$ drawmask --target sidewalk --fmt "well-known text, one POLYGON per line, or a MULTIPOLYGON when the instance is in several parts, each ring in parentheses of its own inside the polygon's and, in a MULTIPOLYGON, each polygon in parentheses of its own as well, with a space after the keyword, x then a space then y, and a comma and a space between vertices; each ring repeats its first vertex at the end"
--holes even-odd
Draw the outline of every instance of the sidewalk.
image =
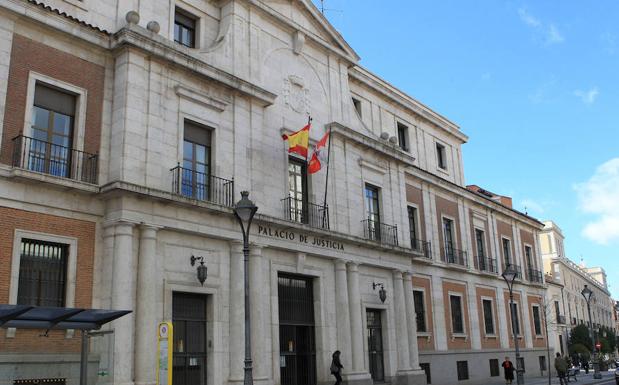
MULTIPOLYGON (((614 379, 614 375, 615 369, 602 372, 602 379, 593 380, 593 370, 588 374, 584 374, 584 370, 577 376, 577 381, 571 378, 569 384, 579 385, 608 384, 615 384, 614 379)), ((539 377, 525 378, 525 385, 548 385, 548 376, 545 377, 539 377)), ((551 384, 556 385, 560 384, 559 380, 555 375, 551 379, 551 384)), ((505 381, 496 381, 487 385, 505 385, 505 381)), ((511 385, 516 385, 516 381, 514 380, 511 385)))

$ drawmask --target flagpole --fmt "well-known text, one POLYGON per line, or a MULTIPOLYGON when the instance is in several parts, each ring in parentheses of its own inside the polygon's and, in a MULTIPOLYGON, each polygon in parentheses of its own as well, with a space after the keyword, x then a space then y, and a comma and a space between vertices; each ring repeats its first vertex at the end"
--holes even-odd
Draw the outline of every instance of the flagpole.
POLYGON ((323 206, 323 228, 325 228, 325 222, 327 222, 326 225, 328 225, 328 219, 326 216, 327 212, 327 197, 328 187, 329 173, 330 161, 331 143, 332 141, 331 136, 332 130, 330 126, 329 129, 329 134, 328 141, 329 139, 327 158, 326 178, 325 183, 324 201, 323 206))
POLYGON ((312 119, 311 115, 308 114, 308 127, 309 125, 308 134, 308 151, 306 152, 306 156, 305 160, 307 166, 308 163, 309 145, 309 132, 311 129, 311 125, 312 119))

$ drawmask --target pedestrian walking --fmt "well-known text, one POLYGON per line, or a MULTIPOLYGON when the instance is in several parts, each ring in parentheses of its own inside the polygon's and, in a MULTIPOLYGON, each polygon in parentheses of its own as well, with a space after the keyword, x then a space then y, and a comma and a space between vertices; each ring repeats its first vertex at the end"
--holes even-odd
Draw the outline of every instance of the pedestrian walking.
POLYGON ((506 384, 510 385, 514 379, 514 372, 515 368, 513 364, 509 359, 509 357, 505 357, 505 361, 501 364, 504 370, 504 375, 506 383, 506 384))
POLYGON ((334 385, 340 385, 342 381, 341 372, 343 368, 343 365, 341 364, 340 357, 341 352, 337 349, 332 355, 332 362, 330 368, 331 373, 335 376, 336 380, 336 381, 334 385))
POLYGON ((561 354, 557 352, 554 364, 557 374, 559 378, 560 385, 566 385, 568 381, 566 380, 566 376, 568 368, 568 364, 566 360, 565 359, 561 357, 561 354))

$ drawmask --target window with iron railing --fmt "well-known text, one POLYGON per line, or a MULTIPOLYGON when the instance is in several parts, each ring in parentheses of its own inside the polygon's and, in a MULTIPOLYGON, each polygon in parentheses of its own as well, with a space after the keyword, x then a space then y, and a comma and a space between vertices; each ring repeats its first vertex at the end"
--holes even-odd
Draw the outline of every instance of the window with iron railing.
POLYGON ((20 256, 17 304, 24 305, 61 307, 65 306, 67 271, 68 245, 23 238, 20 247, 20 256))

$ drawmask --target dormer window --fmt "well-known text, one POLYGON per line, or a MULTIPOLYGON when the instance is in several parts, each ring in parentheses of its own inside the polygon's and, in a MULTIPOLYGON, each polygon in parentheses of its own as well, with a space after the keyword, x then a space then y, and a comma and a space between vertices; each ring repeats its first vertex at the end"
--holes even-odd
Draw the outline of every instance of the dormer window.
POLYGON ((362 115, 361 101, 360 100, 353 97, 352 98, 352 102, 354 107, 356 111, 360 118, 362 115))
POLYGON ((403 124, 398 122, 397 125, 398 144, 400 148, 404 151, 408 151, 409 148, 408 143, 408 128, 407 126, 403 124))
POLYGON ((175 10, 174 35, 174 41, 187 47, 192 48, 196 48, 196 27, 198 18, 177 7, 175 10))

